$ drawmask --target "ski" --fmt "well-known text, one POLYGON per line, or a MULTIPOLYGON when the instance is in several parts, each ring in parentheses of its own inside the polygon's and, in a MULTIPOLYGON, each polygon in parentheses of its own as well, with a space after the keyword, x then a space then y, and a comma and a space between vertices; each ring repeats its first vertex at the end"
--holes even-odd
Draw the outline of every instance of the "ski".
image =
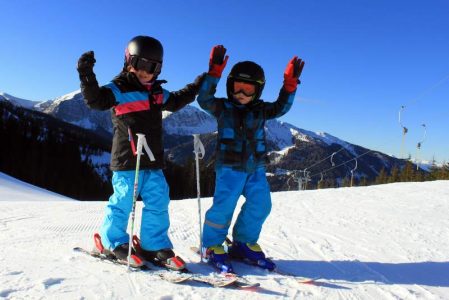
MULTIPOLYGON (((235 273, 220 273, 216 272, 214 278, 218 277, 221 278, 229 278, 234 279, 234 281, 232 285, 238 288, 244 288, 242 289, 248 288, 252 288, 259 287, 261 283, 255 282, 253 282, 242 276, 235 273)), ((199 256, 200 256, 200 252, 198 247, 194 246, 190 247, 190 248, 193 252, 199 256)), ((207 264, 210 268, 214 267, 208 264, 207 264)))
MULTIPOLYGON (((185 267, 185 263, 180 257, 176 256, 176 263, 172 264, 171 263, 164 266, 158 266, 151 262, 147 261, 143 262, 148 266, 151 265, 152 269, 153 268, 164 270, 173 271, 177 273, 180 272, 190 275, 190 280, 195 281, 216 287, 227 287, 233 284, 236 280, 236 278, 232 278, 214 277, 201 274, 197 274, 192 272, 185 267), (182 267, 183 264, 183 269, 176 269, 182 267)), ((134 235, 132 240, 134 249, 136 249, 137 254, 142 251, 140 239, 135 235, 134 235)))
POLYGON ((218 277, 206 275, 198 274, 194 274, 191 278, 191 280, 210 285, 214 287, 221 288, 227 287, 235 285, 238 278, 233 277, 229 278, 223 277, 218 277))
MULTIPOLYGON (((298 283, 303 284, 310 284, 312 285, 317 283, 315 282, 321 278, 320 276, 314 277, 308 277, 298 276, 294 274, 283 271, 276 267, 274 270, 270 270, 265 268, 260 267, 259 265, 252 262, 248 260, 242 259, 236 259, 231 257, 231 260, 234 260, 245 264, 251 266, 259 268, 262 270, 266 270, 268 272, 272 273, 288 278, 292 279, 298 283)), ((233 244, 231 240, 228 236, 226 239, 226 246, 229 247, 233 244)))
MULTIPOLYGON (((192 278, 191 274, 172 271, 166 269, 156 270, 149 267, 148 264, 142 264, 144 265, 136 266, 130 265, 130 269, 133 271, 138 271, 151 272, 151 274, 155 275, 164 280, 173 283, 182 283, 192 278)), ((76 252, 82 253, 103 261, 112 263, 118 265, 127 266, 127 261, 118 260, 118 259, 112 256, 108 256, 94 250, 90 251, 80 247, 76 247, 72 249, 76 252)))
POLYGON ((162 272, 167 272, 167 274, 172 274, 172 273, 176 275, 180 274, 184 276, 188 277, 187 280, 194 281, 209 285, 215 287, 227 287, 233 285, 237 279, 233 277, 218 277, 206 275, 195 273, 186 268, 179 270, 174 270, 166 267, 162 267, 155 265, 151 262, 145 261, 143 265, 148 267, 148 269, 154 270, 162 272))
POLYGON ((321 279, 323 277, 318 276, 314 277, 309 277, 297 276, 297 275, 286 272, 279 269, 275 269, 275 270, 269 272, 277 274, 281 276, 295 280, 297 283, 304 284, 309 284, 313 285, 317 283, 317 280, 321 279))
POLYGON ((276 274, 283 277, 291 279, 295 281, 300 284, 308 284, 313 285, 317 283, 316 281, 322 278, 323 277, 318 276, 314 277, 306 277, 295 275, 295 274, 284 271, 278 268, 274 269, 275 270, 270 270, 262 268, 256 264, 254 264, 248 261, 239 259, 233 259, 234 261, 242 263, 248 266, 254 267, 272 274, 276 274))
MULTIPOLYGON (((130 265, 130 270, 134 272, 142 271, 147 272, 171 283, 177 284, 184 283, 191 281, 197 282, 218 288, 222 288, 232 286, 238 278, 233 278, 217 277, 194 273, 187 269, 181 271, 177 271, 153 265, 150 262, 144 261, 144 264, 139 266, 130 265)), ((122 266, 127 266, 127 261, 121 261, 112 256, 108 256, 94 250, 90 251, 80 247, 75 247, 72 251, 85 254, 100 260, 122 266)))

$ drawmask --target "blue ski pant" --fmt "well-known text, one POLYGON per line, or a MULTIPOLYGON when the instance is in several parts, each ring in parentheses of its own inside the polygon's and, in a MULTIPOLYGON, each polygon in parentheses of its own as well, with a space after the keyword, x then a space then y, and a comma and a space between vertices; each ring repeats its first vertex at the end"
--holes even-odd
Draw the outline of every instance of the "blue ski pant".
MULTIPOLYGON (((168 235, 168 229, 170 224, 168 210, 169 200, 169 189, 162 170, 141 170, 139 173, 138 190, 143 202, 142 216, 141 220, 140 235, 141 245, 143 249, 153 251, 173 247, 168 235)), ((109 199, 105 212, 105 217, 100 232, 103 244, 107 248, 112 250, 119 245, 129 242, 129 235, 127 232, 128 221, 132 208, 134 188, 135 171, 114 171, 112 179, 113 194, 109 199)))
POLYGON ((216 245, 220 245, 225 241, 239 197, 243 195, 246 199, 239 214, 233 229, 233 239, 237 241, 248 243, 257 243, 262 227, 271 210, 271 200, 270 189, 267 181, 264 167, 258 168, 255 172, 250 173, 234 170, 228 167, 221 167, 216 170, 216 184, 212 208, 211 207, 206 213, 203 229, 203 246, 208 247, 216 245))

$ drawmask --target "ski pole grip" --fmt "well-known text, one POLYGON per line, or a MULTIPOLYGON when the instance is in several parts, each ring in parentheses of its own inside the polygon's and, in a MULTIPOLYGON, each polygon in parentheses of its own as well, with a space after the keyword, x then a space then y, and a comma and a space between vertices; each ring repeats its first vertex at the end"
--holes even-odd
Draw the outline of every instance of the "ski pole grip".
POLYGON ((140 133, 135 134, 137 135, 138 139, 137 144, 137 148, 136 153, 137 155, 141 155, 143 154, 142 150, 145 138, 145 135, 140 133))
POLYGON ((198 134, 193 134, 194 140, 194 153, 197 154, 198 154, 198 158, 201 159, 203 158, 205 154, 205 150, 204 146, 201 141, 200 139, 200 135, 198 134))

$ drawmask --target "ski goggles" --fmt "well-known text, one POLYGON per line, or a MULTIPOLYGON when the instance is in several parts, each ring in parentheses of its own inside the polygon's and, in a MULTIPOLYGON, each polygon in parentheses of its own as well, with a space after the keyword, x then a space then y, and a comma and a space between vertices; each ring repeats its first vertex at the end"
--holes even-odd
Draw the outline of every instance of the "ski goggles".
POLYGON ((150 74, 160 74, 162 66, 162 62, 152 60, 148 60, 144 58, 140 58, 136 56, 132 56, 130 60, 130 65, 136 69, 137 70, 141 70, 145 71, 150 74))
POLYGON ((235 81, 233 85, 233 90, 232 94, 235 95, 239 94, 241 93, 247 97, 251 97, 255 95, 256 93, 256 88, 254 84, 247 83, 243 82, 235 81))

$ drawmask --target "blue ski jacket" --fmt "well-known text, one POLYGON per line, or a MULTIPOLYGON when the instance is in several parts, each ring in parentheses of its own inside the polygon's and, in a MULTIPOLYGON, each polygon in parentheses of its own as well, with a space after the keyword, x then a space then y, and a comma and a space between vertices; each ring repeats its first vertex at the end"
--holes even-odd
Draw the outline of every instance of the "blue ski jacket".
POLYGON ((289 111, 293 103, 295 92, 289 93, 283 88, 281 88, 278 98, 275 102, 265 102, 262 100, 255 100, 245 105, 240 104, 233 99, 223 98, 217 98, 214 96, 219 79, 208 75, 206 75, 201 85, 197 101, 202 108, 217 119, 218 131, 216 154, 216 169, 222 166, 232 167, 233 169, 251 173, 268 162, 267 155, 266 137, 264 128, 266 120, 280 117, 289 111))

